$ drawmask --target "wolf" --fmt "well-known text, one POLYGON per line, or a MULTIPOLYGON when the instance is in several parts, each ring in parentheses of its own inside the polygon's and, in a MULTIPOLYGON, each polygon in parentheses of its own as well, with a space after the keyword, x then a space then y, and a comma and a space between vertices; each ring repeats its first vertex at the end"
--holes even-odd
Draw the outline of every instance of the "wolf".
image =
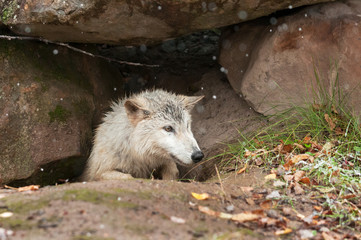
POLYGON ((146 178, 155 177, 160 179, 173 180, 178 179, 179 172, 177 168, 177 164, 184 166, 190 165, 198 162, 202 160, 204 156, 198 145, 191 130, 191 116, 190 112, 197 102, 198 102, 205 96, 191 96, 179 95, 158 89, 153 90, 148 90, 117 101, 112 103, 111 107, 111 111, 106 114, 102 122, 96 130, 94 140, 94 144, 84 172, 81 178, 85 181, 108 180, 114 180, 136 178, 146 178))

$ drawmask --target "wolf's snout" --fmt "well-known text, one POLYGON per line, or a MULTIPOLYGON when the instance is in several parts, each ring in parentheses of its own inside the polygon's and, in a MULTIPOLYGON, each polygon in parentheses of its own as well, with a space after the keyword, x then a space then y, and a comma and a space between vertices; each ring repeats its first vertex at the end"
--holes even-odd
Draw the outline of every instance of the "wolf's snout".
POLYGON ((194 160, 192 161, 196 163, 202 160, 204 156, 204 154, 200 151, 199 150, 194 152, 193 152, 191 156, 191 159, 194 160))

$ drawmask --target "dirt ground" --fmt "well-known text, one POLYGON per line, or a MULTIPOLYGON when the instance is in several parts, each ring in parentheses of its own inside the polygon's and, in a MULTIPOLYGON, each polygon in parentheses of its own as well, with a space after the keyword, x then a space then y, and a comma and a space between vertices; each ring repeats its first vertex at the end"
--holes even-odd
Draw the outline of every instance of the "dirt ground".
MULTIPOLYGON (((260 239, 266 237, 274 240, 273 229, 258 228, 256 223, 244 224, 238 224, 229 220, 206 215, 198 210, 199 205, 206 206, 213 210, 226 212, 227 206, 234 213, 258 209, 260 207, 255 203, 250 205, 246 199, 253 194, 267 195, 271 189, 265 189, 264 172, 260 169, 252 169, 248 174, 240 175, 230 174, 220 182, 216 178, 207 183, 195 182, 191 183, 141 179, 125 181, 110 181, 67 184, 42 188, 40 190, 18 193, 14 190, 0 189, 0 209, 13 212, 14 216, 0 219, 0 226, 8 231, 10 239, 213 239, 217 237, 221 239, 260 239), (197 200, 191 196, 191 192, 202 193, 208 193, 213 197, 205 201, 197 200), (254 190, 249 190, 251 186, 254 190)), ((306 204, 298 203, 298 208, 305 210, 310 206, 306 204)), ((278 216, 277 210, 269 210, 269 214, 278 216)), ((3 237, 0 230, 0 239, 8 239, 3 237)))

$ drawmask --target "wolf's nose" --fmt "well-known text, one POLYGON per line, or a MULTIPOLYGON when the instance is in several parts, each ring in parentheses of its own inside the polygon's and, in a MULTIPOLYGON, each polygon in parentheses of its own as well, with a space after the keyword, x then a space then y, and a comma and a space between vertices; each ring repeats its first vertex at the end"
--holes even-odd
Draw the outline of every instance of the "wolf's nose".
POLYGON ((200 151, 196 151, 192 153, 191 158, 193 161, 194 162, 196 163, 202 160, 204 156, 204 154, 200 151))

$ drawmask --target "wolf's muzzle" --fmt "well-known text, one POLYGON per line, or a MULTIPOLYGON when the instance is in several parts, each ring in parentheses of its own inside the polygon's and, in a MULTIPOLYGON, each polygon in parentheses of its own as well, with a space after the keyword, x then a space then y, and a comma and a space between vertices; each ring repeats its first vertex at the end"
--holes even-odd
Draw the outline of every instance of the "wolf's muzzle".
POLYGON ((202 160, 204 156, 204 154, 200 151, 199 150, 194 152, 193 152, 191 156, 191 160, 192 159, 194 163, 196 163, 202 160))

